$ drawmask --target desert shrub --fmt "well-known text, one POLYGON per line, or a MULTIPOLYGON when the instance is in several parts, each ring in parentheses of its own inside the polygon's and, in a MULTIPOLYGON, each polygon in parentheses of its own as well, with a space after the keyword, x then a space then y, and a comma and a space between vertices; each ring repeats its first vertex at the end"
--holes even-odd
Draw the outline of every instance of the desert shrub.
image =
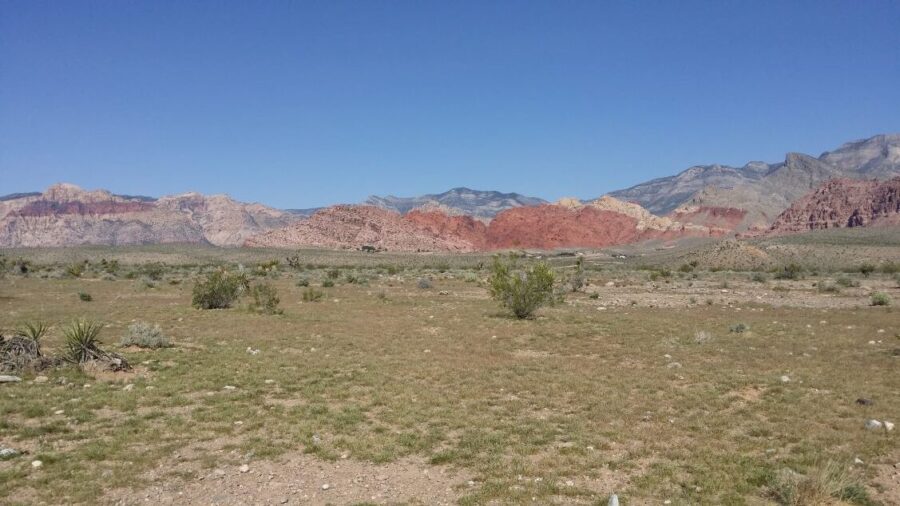
POLYGON ((68 276, 75 278, 81 277, 85 273, 86 261, 76 262, 66 267, 65 271, 68 276))
POLYGON ((836 284, 828 281, 823 281, 817 282, 817 290, 821 293, 840 293, 840 288, 836 284))
POLYGON ((218 309, 230 307, 247 287, 246 277, 241 274, 234 274, 220 269, 209 274, 207 278, 199 282, 193 288, 192 305, 197 308, 204 309, 218 309))
POLYGON ((0 336, 0 373, 20 373, 26 370, 39 370, 53 363, 53 360, 45 358, 42 354, 40 344, 41 339, 48 329, 46 325, 40 322, 26 322, 18 327, 14 335, 9 337, 0 336))
POLYGON ((774 474, 770 480, 768 489, 773 499, 779 504, 786 506, 817 506, 825 504, 834 504, 835 500, 853 501, 858 504, 871 503, 865 491, 849 474, 845 467, 833 462, 828 462, 805 475, 797 473, 789 469, 784 469, 774 474))
POLYGON ((678 270, 683 273, 689 273, 693 271, 695 267, 687 263, 685 263, 680 266, 678 270))
POLYGON ((167 336, 164 335, 159 325, 151 325, 144 322, 137 322, 129 325, 127 334, 120 339, 120 346, 136 346, 142 348, 150 348, 154 349, 159 348, 172 347, 171 343, 167 336))
POLYGON ((841 276, 836 279, 835 283, 842 287, 860 287, 860 282, 851 278, 847 276, 841 276))
POLYGON ((418 288, 421 289, 428 289, 432 288, 432 283, 430 279, 426 278, 420 278, 417 283, 418 288))
POLYGON ((729 328, 729 332, 734 333, 743 333, 749 330, 749 326, 743 323, 736 323, 738 324, 731 325, 729 328))
POLYGON ((799 265, 795 263, 790 263, 779 270, 775 272, 775 279, 788 280, 794 280, 801 279, 803 272, 803 268, 799 265))
POLYGON ((325 293, 322 291, 312 287, 310 287, 303 291, 302 298, 303 302, 318 302, 324 297, 325 293))
POLYGON ((330 279, 325 279, 321 284, 321 286, 324 288, 329 288, 334 287, 334 281, 330 279))
POLYGON ((98 336, 103 327, 101 323, 82 319, 74 322, 64 329, 66 353, 65 359, 76 364, 83 364, 91 362, 97 364, 101 364, 104 369, 117 371, 130 369, 130 366, 124 358, 119 355, 101 350, 98 336))
POLYGON ((309 280, 305 278, 297 279, 296 286, 301 287, 308 287, 310 284, 309 280))
POLYGON ((338 269, 329 269, 326 274, 328 279, 334 280, 339 278, 340 274, 340 270, 338 269))
POLYGON ((891 303, 891 299, 889 295, 883 292, 876 292, 871 295, 871 306, 889 306, 891 303))
POLYGON ((592 292, 589 296, 590 299, 599 299, 599 293, 595 292, 592 292))
POLYGON ((376 296, 378 300, 384 303, 386 303, 390 301, 385 291, 383 290, 382 290, 378 292, 376 296))
POLYGON ((900 263, 896 262, 889 261, 884 263, 883 263, 881 267, 881 271, 885 274, 893 274, 900 273, 900 263))
POLYGON ((583 257, 579 257, 576 261, 574 273, 568 278, 568 285, 572 292, 577 292, 585 285, 585 274, 583 257))
POLYGON ((750 278, 752 282, 760 283, 764 283, 768 280, 765 274, 761 272, 754 272, 751 276, 750 278))
POLYGON ((252 286, 250 290, 250 294, 252 301, 249 306, 252 311, 267 314, 280 314, 284 311, 278 308, 280 301, 275 287, 267 283, 257 283, 252 286))
POLYGON ((161 263, 155 262, 142 265, 139 270, 142 275, 154 281, 158 281, 162 279, 164 275, 165 271, 165 266, 161 263))
POLYGON ((396 266, 392 265, 388 265, 390 266, 387 266, 386 271, 388 275, 397 275, 400 269, 396 266))
POLYGON ((866 277, 870 277, 868 276, 875 271, 875 267, 873 264, 867 263, 863 263, 865 264, 860 265, 858 269, 861 274, 866 277))
POLYGON ((93 300, 91 295, 88 293, 81 291, 77 293, 80 300, 85 302, 89 302, 93 300))
POLYGON ((100 266, 103 271, 109 274, 115 274, 119 271, 120 267, 118 260, 107 260, 103 258, 100 263, 100 266))
POLYGON ((356 274, 352 273, 347 273, 344 278, 346 283, 351 284, 355 284, 359 283, 360 279, 359 278, 356 274))
POLYGON ((540 262, 529 268, 523 269, 518 268, 515 259, 511 257, 505 261, 499 256, 495 256, 489 279, 489 284, 491 296, 509 310, 518 318, 522 319, 530 317, 538 308, 553 301, 553 288, 554 276, 549 266, 545 262, 540 262))

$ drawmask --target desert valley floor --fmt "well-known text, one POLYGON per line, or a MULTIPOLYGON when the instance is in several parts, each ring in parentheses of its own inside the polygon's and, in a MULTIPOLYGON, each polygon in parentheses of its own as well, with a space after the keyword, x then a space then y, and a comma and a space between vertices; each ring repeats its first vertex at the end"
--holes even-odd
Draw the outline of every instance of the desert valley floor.
MULTIPOLYGON (((673 248, 647 245, 584 252, 585 285, 528 320, 511 319, 490 297, 484 284, 489 254, 434 255, 167 246, 7 250, 0 286, 0 328, 5 336, 25 322, 42 321, 51 326, 41 343, 46 354, 63 353, 63 328, 79 317, 102 322, 102 347, 123 355, 134 368, 127 372, 109 372, 64 365, 21 373, 22 382, 0 384, 0 445, 18 453, 0 461, 0 504, 605 504, 613 492, 623 504, 786 504, 811 479, 836 487, 834 504, 900 504, 900 430, 887 431, 888 424, 900 422, 900 277, 900 233, 893 231, 841 231, 767 240, 686 243, 673 248), (246 298, 224 311, 192 308, 192 287, 201 274, 221 266, 235 270, 239 264, 277 289, 283 314, 267 315, 248 311, 246 298), (174 346, 150 350, 118 345, 128 326, 138 321, 160 326, 174 346), (886 295, 888 305, 872 305, 878 293, 886 295), (288 267, 284 257, 297 254, 299 262, 288 267)), ((574 268, 576 255, 535 252, 563 276, 574 268)))

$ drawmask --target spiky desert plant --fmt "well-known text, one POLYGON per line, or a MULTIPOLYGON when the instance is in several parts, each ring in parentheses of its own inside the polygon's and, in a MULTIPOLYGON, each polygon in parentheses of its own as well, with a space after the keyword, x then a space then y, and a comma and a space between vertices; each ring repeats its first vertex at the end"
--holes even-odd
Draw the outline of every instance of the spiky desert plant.
POLYGON ((101 323, 89 320, 82 319, 73 322, 63 330, 67 352, 67 358, 74 363, 82 363, 97 358, 98 346, 99 342, 97 338, 103 327, 101 323))
POLYGON ((29 321, 21 324, 17 329, 17 333, 32 340, 36 343, 40 343, 41 339, 50 327, 46 323, 39 321, 29 321))

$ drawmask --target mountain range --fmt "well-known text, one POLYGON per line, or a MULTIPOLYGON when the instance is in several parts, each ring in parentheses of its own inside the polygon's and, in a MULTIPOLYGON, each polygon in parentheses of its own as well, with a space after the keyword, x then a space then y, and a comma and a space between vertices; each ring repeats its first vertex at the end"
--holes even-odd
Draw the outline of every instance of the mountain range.
POLYGON ((719 165, 693 166, 673 176, 655 179, 587 202, 568 197, 553 204, 536 197, 458 187, 446 192, 415 197, 371 196, 363 203, 308 209, 279 210, 259 204, 238 202, 225 195, 182 194, 157 198, 114 194, 104 190, 88 191, 70 184, 55 184, 43 192, 13 193, 0 198, 0 247, 100 244, 205 243, 220 246, 252 246, 358 248, 363 246, 402 251, 469 251, 510 248, 598 247, 650 239, 672 239, 685 236, 720 236, 730 234, 788 233, 825 227, 896 223, 896 183, 875 183, 900 176, 900 133, 850 142, 816 157, 791 152, 779 163, 750 162, 742 167, 719 165))

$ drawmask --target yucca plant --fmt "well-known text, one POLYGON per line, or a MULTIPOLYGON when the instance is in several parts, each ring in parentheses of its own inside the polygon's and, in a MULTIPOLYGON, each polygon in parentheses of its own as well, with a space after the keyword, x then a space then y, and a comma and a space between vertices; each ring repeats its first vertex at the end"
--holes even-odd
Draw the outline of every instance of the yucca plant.
POLYGON ((81 363, 98 358, 101 352, 98 347, 99 342, 97 338, 103 326, 98 322, 82 319, 72 323, 67 327, 63 331, 65 337, 68 359, 75 363, 81 363))
POLYGON ((29 321, 21 324, 17 329, 17 333, 24 337, 26 337, 39 344, 40 340, 50 327, 46 323, 38 321, 29 321))

